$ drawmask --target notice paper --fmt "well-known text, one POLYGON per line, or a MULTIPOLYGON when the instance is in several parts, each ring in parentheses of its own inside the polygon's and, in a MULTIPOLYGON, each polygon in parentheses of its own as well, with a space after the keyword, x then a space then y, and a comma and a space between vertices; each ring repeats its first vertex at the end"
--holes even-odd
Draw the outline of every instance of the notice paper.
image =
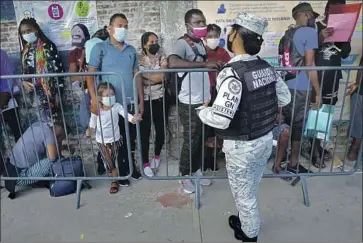
POLYGON ((333 35, 324 39, 324 42, 350 42, 354 31, 357 24, 358 18, 362 4, 347 4, 337 5, 331 6, 329 10, 327 28, 333 28, 334 30, 333 35))
POLYGON ((327 27, 331 27, 334 29, 334 33, 332 36, 325 38, 324 42, 349 42, 356 25, 357 22, 356 13, 345 13, 343 14, 333 14, 329 15, 329 17, 327 27))

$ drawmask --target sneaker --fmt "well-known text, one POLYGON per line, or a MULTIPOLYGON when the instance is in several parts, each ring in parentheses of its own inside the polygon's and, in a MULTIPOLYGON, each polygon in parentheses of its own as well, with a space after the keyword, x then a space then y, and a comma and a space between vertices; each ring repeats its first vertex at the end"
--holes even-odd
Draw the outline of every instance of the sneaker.
POLYGON ((127 178, 126 180, 119 180, 118 182, 121 187, 129 187, 130 186, 130 182, 127 178))
POLYGON ((150 166, 146 166, 145 168, 144 166, 144 171, 145 175, 149 177, 153 177, 154 175, 154 174, 150 166))
POLYGON ((139 171, 135 168, 134 169, 131 177, 135 180, 139 180, 142 179, 142 176, 139 171))
POLYGON ((160 162, 160 157, 158 156, 154 156, 151 161, 150 165, 151 169, 155 169, 159 168, 160 162))
POLYGON ((191 180, 187 179, 185 180, 181 180, 178 182, 182 185, 184 193, 189 194, 191 194, 195 192, 195 187, 193 183, 192 184, 191 180))
MULTIPOLYGON (((211 185, 212 181, 209 179, 201 179, 200 182, 201 185, 206 186, 207 186, 211 185)), ((199 176, 203 176, 203 174, 201 170, 199 169, 198 171, 194 173, 194 175, 199 176)))

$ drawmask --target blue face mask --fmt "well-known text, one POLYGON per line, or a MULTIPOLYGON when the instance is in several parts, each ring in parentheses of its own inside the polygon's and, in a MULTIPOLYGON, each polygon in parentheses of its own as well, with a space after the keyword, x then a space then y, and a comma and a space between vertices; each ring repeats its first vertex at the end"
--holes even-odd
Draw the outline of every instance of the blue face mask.
POLYGON ((111 107, 115 104, 116 100, 115 96, 105 96, 107 97, 102 97, 102 103, 106 106, 107 106, 111 107))
POLYGON ((34 32, 27 34, 23 34, 22 36, 25 41, 29 43, 34 43, 37 39, 37 37, 34 32))
POLYGON ((124 28, 114 28, 114 32, 113 37, 119 42, 123 42, 127 40, 128 36, 128 30, 124 28))

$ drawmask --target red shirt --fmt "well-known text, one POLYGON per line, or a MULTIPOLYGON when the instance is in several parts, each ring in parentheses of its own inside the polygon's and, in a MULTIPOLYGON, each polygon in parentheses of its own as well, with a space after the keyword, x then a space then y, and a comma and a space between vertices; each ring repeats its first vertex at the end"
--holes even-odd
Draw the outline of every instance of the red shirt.
MULTIPOLYGON (((215 61, 219 60, 225 62, 223 63, 227 63, 229 62, 231 58, 227 51, 225 49, 218 46, 215 50, 210 49, 207 45, 206 47, 208 58, 208 60, 215 61)), ((215 86, 216 82, 217 72, 210 72, 209 75, 210 80, 210 84, 211 88, 215 86)))
POLYGON ((69 52, 68 57, 68 63, 76 63, 77 67, 77 71, 85 71, 87 68, 85 64, 86 64, 85 60, 84 49, 79 48, 75 48, 75 49, 69 52))

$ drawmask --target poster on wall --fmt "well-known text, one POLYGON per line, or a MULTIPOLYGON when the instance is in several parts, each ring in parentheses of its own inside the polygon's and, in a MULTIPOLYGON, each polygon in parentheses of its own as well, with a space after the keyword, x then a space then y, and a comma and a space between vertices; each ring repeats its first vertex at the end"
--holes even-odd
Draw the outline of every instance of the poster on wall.
POLYGON ((74 24, 83 24, 88 28, 91 35, 97 31, 98 27, 96 5, 96 1, 21 1, 14 1, 15 14, 18 25, 22 19, 31 17, 36 19, 37 22, 47 37, 55 43, 59 51, 66 51, 71 49, 71 29, 74 24))
MULTIPOLYGON (((243 11, 255 14, 259 16, 267 18, 268 22, 268 28, 263 36, 264 42, 259 55, 272 65, 278 66, 278 45, 287 27, 295 22, 292 16, 292 8, 302 1, 203 1, 201 0, 197 2, 197 7, 203 11, 208 23, 214 23, 220 26, 222 30, 219 46, 226 48, 227 43, 226 40, 230 26, 238 13, 243 11)), ((362 11, 360 11, 360 15, 351 40, 352 51, 348 57, 342 61, 343 65, 354 66, 358 66, 362 53, 362 11)), ((318 19, 319 22, 323 17, 327 1, 305 1, 310 3, 315 11, 321 14, 318 19)), ((343 104, 344 96, 345 84, 341 84, 337 105, 338 107, 335 117, 338 120, 341 110, 339 107, 343 104)), ((345 107, 343 113, 343 120, 349 120, 349 102, 346 98, 345 107)), ((354 80, 356 76, 356 72, 352 72, 350 76, 350 81, 354 80)), ((362 2, 360 1, 347 1, 347 4, 362 2)), ((343 72, 343 79, 347 79, 347 72, 343 72)))

